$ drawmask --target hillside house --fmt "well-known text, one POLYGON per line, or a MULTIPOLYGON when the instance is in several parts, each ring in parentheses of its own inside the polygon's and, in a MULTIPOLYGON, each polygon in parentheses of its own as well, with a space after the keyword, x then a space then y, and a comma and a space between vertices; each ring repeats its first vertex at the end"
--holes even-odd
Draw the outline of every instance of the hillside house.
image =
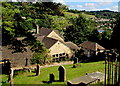
POLYGON ((56 31, 45 28, 41 28, 40 31, 40 33, 35 35, 37 38, 37 40, 39 40, 44 43, 46 48, 50 50, 50 53, 49 54, 53 57, 57 59, 59 59, 64 58, 62 59, 67 58, 73 57, 71 56, 75 53, 72 51, 79 50, 79 47, 75 44, 71 42, 64 42, 64 40, 58 33, 57 31, 56 33, 56 31))
MULTIPOLYGON (((49 55, 53 57, 54 57, 55 60, 62 60, 62 59, 64 60, 66 58, 71 58, 74 53, 74 50, 78 50, 79 48, 78 46, 71 42, 64 42, 64 40, 59 34, 57 31, 52 30, 45 28, 41 28, 39 32, 39 30, 37 30, 37 34, 34 34, 35 38, 36 36, 38 41, 39 40, 44 43, 44 45, 47 49, 51 50, 50 51, 49 55)), ((14 49, 10 48, 15 46, 3 46, 2 48, 2 52, 3 56, 2 54, 3 59, 9 59, 11 62, 13 67, 14 66, 24 66, 26 63, 26 59, 30 64, 30 60, 32 57, 33 53, 27 46, 26 49, 28 49, 24 52, 14 52, 14 49)), ((17 40, 21 41, 25 39, 27 37, 16 37, 17 40)))
POLYGON ((97 43, 89 41, 86 41, 84 42, 79 45, 80 49, 84 50, 84 54, 88 57, 92 56, 93 55, 97 55, 98 52, 102 52, 106 49, 104 48, 97 43))

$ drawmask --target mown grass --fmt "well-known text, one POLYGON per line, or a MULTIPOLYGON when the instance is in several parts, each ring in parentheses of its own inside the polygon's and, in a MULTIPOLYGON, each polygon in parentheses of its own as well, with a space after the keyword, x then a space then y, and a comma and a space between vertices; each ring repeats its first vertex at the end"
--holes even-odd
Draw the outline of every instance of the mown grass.
POLYGON ((104 72, 104 62, 102 61, 98 62, 94 62, 86 63, 78 63, 81 65, 76 68, 72 68, 73 66, 73 64, 69 65, 64 65, 64 66, 66 69, 66 78, 67 78, 66 82, 54 82, 50 84, 44 83, 41 81, 49 81, 49 76, 52 72, 55 76, 55 80, 58 80, 58 75, 59 77, 58 73, 59 75, 58 68, 60 66, 56 66, 47 68, 43 68, 42 67, 41 72, 39 76, 35 76, 35 73, 33 72, 23 72, 20 74, 15 76, 14 79, 14 84, 43 84, 42 86, 46 85, 48 86, 52 86, 54 84, 62 84, 58 86, 66 86, 67 79, 68 80, 69 80, 80 77, 81 76, 85 75, 85 73, 90 73, 98 71, 103 72, 104 72))

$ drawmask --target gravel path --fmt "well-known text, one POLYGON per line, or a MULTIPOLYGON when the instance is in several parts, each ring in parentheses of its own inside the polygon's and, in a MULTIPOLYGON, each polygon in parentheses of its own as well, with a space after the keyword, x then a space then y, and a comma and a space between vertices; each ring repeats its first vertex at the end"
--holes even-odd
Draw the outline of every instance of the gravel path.
MULTIPOLYGON (((73 61, 68 61, 64 62, 56 63, 47 64, 39 67, 41 68, 45 68, 55 66, 66 65, 73 64, 73 61)), ((14 67, 11 69, 16 70, 21 70, 28 69, 32 69, 36 68, 36 65, 32 65, 30 66, 18 67, 14 67)))
POLYGON ((73 64, 73 62, 72 61, 68 61, 66 62, 55 63, 48 65, 49 64, 42 66, 40 67, 43 68, 55 66, 66 65, 73 64))

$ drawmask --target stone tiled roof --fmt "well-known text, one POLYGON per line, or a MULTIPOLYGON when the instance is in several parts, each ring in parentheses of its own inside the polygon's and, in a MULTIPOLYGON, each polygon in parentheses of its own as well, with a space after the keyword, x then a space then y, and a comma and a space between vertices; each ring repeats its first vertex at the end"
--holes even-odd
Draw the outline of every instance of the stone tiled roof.
POLYGON ((74 49, 75 50, 79 50, 80 48, 75 44, 71 42, 65 42, 65 44, 73 50, 74 49))
POLYGON ((86 41, 81 44, 79 46, 82 48, 90 50, 97 51, 98 49, 102 50, 106 49, 104 48, 97 43, 89 41, 86 41))
POLYGON ((43 37, 45 38, 41 41, 46 45, 44 46, 48 49, 54 45, 58 40, 48 37, 43 37))
POLYGON ((46 36, 52 32, 52 30, 47 28, 42 27, 40 30, 40 31, 39 35, 44 36, 46 36))
POLYGON ((27 47, 27 52, 19 52, 13 53, 14 50, 9 47, 11 46, 2 46, 2 58, 5 59, 9 59, 12 65, 12 67, 19 66, 25 66, 26 60, 26 58, 30 59, 28 60, 30 64, 31 61, 29 60, 32 58, 33 52, 28 48, 27 47))

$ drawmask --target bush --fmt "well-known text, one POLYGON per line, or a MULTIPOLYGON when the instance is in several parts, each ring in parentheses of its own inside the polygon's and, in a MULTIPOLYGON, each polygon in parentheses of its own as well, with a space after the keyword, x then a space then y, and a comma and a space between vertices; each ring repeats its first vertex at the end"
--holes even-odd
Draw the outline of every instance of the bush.
POLYGON ((41 64, 49 63, 51 58, 51 57, 46 54, 42 53, 35 53, 34 52, 33 57, 31 60, 32 64, 36 64, 35 63, 39 64, 43 65, 41 64))

